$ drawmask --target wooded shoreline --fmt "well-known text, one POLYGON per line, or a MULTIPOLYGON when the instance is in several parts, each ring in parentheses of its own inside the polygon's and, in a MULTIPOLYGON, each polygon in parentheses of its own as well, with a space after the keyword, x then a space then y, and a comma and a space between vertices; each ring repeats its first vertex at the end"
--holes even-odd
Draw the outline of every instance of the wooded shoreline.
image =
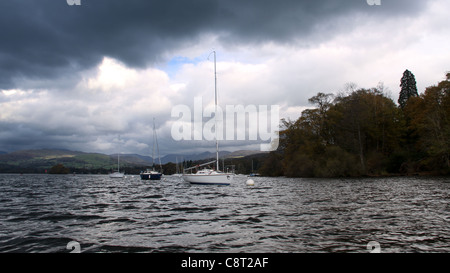
POLYGON ((450 175, 450 73, 446 73, 446 79, 434 86, 428 87, 420 96, 415 86, 414 74, 406 70, 400 84, 402 88, 397 105, 387 94, 382 84, 374 88, 366 89, 358 89, 353 85, 348 85, 346 93, 332 94, 319 93, 308 100, 316 108, 304 110, 298 121, 283 120, 283 126, 280 131, 280 144, 277 151, 271 152, 259 172, 266 176, 311 177, 352 177, 421 174, 450 175))

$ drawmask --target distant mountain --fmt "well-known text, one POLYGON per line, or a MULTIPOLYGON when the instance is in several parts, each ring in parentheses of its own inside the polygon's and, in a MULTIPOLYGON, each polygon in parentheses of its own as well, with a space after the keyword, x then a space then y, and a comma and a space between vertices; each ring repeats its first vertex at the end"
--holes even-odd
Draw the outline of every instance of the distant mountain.
MULTIPOLYGON (((190 160, 194 161, 208 159, 212 159, 216 157, 216 153, 208 152, 203 152, 203 153, 187 155, 177 154, 170 154, 163 157, 161 159, 162 164, 168 163, 170 162, 174 163, 178 162, 179 163, 183 161, 188 161, 190 160)), ((223 158, 227 156, 231 152, 223 151, 219 153, 219 157, 223 158)))
POLYGON ((65 150, 59 150, 41 149, 39 150, 24 150, 12 152, 10 153, 0 154, 0 162, 4 162, 7 161, 11 163, 17 163, 22 161, 35 160, 39 159, 46 160, 58 158, 71 158, 84 153, 80 152, 77 152, 65 150))
MULTIPOLYGON (((208 159, 216 159, 216 152, 203 152, 203 153, 187 155, 175 154, 170 154, 163 157, 161 159, 162 164, 165 164, 171 162, 173 163, 192 160, 193 161, 208 159)), ((233 152, 223 151, 219 151, 219 157, 228 159, 231 158, 240 158, 253 155, 260 154, 264 154, 268 152, 255 151, 243 150, 233 152)), ((148 157, 150 162, 151 162, 151 157, 148 157)))
POLYGON ((102 168, 110 168, 113 164, 113 162, 109 156, 95 153, 88 153, 65 150, 61 150, 42 149, 38 150, 27 150, 17 151, 5 154, 0 154, 0 165, 3 170, 22 172, 22 170, 32 171, 33 170, 39 171, 44 170, 48 170, 52 167, 58 164, 62 164, 67 167, 76 168, 87 168, 91 169, 102 168))
POLYGON ((268 152, 255 151, 245 150, 241 150, 237 151, 230 153, 225 156, 225 158, 240 158, 254 155, 261 154, 267 154, 268 152))
MULTIPOLYGON (((108 155, 97 153, 90 153, 66 150, 48 149, 41 149, 39 150, 25 150, 8 153, 0 152, 0 172, 35 172, 40 173, 50 169, 57 164, 62 164, 67 167, 78 172, 91 172, 95 173, 101 170, 111 170, 117 168, 117 154, 108 155)), ((152 157, 135 154, 120 154, 120 169, 134 168, 141 169, 152 164, 152 157)), ((187 161, 195 161, 215 158, 216 154, 212 152, 204 152, 202 153, 189 155, 173 154, 167 155, 161 158, 161 163, 164 164, 171 162, 173 163, 187 161)), ((220 158, 240 158, 261 153, 257 151, 241 151, 231 152, 223 151, 219 153, 220 158)), ((155 158, 155 164, 160 162, 155 158)))
MULTIPOLYGON (((144 156, 137 154, 120 154, 120 162, 125 163, 127 163, 131 165, 144 166, 148 165, 152 163, 152 157, 148 156, 144 156)), ((111 155, 108 156, 117 162, 117 154, 113 154, 111 155)))

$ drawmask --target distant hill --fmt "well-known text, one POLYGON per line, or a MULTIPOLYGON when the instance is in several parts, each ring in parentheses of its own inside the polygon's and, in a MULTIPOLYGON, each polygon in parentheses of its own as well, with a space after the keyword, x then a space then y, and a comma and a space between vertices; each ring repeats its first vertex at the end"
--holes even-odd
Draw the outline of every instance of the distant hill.
POLYGON ((72 158, 83 153, 65 150, 54 150, 42 149, 40 150, 25 150, 12 152, 10 153, 0 154, 0 162, 4 163, 15 164, 19 164, 30 163, 30 161, 35 161, 33 162, 44 160, 50 160, 60 158, 72 158))
POLYGON ((237 151, 230 153, 225 156, 225 158, 240 158, 245 157, 262 154, 268 154, 268 152, 254 151, 244 150, 241 150, 237 151))
POLYGON ((66 167, 77 169, 109 169, 114 167, 114 160, 112 160, 110 156, 96 153, 88 153, 65 150, 59 150, 42 149, 38 150, 27 150, 17 151, 5 154, 0 154, 0 171, 5 172, 42 172, 45 170, 49 170, 54 166, 58 164, 62 164, 66 167))
MULTIPOLYGON (((82 173, 94 173, 103 172, 117 168, 117 154, 108 155, 97 153, 90 153, 66 150, 48 149, 40 149, 38 150, 25 150, 8 153, 0 153, 0 172, 29 173, 42 173, 50 169, 57 164, 61 164, 74 171, 82 173)), ((135 154, 120 154, 120 168, 123 169, 133 170, 142 169, 152 164, 152 157, 135 154)), ((196 161, 215 158, 217 154, 210 152, 188 155, 175 154, 167 155, 161 158, 161 163, 163 164, 187 161, 196 161)), ((223 151, 218 154, 222 158, 230 159, 234 158, 239 159, 247 156, 262 153, 257 151, 238 151, 232 153, 223 151)), ((160 163, 155 158, 155 164, 160 163)))
MULTIPOLYGON (((194 154, 189 155, 173 154, 167 155, 161 158, 162 165, 171 162, 173 163, 192 160, 193 161, 208 159, 212 159, 216 158, 216 152, 202 152, 204 153, 194 154)), ((256 151, 240 150, 235 152, 221 151, 219 153, 219 157, 227 159, 232 158, 240 158, 252 155, 259 154, 263 154, 267 152, 256 151)), ((151 157, 149 157, 150 163, 151 161, 151 157)))
MULTIPOLYGON (((136 154, 120 154, 120 161, 121 163, 139 166, 144 166, 148 165, 152 163, 152 157, 148 156, 144 156, 136 154)), ((108 156, 113 159, 116 165, 117 163, 117 154, 113 154, 108 156)))
MULTIPOLYGON (((216 157, 216 153, 204 152, 205 153, 187 155, 177 154, 171 154, 161 157, 161 163, 164 164, 169 163, 173 163, 192 160, 193 161, 202 160, 216 157)), ((153 160, 151 156, 144 156, 136 154, 120 154, 120 162, 126 162, 130 164, 139 165, 148 165, 153 163, 153 160)), ((222 152, 219 153, 220 158, 225 157, 231 152, 222 152)), ((154 159, 155 164, 159 164, 158 158, 154 159)), ((117 154, 114 154, 110 157, 117 159, 117 154)))
MULTIPOLYGON (((161 159, 162 164, 165 164, 171 162, 173 163, 192 160, 193 161, 202 160, 216 157, 216 153, 208 152, 203 152, 203 153, 187 155, 177 154, 170 154, 163 157, 161 159)), ((219 157, 223 158, 227 156, 231 152, 223 151, 219 153, 219 157)))

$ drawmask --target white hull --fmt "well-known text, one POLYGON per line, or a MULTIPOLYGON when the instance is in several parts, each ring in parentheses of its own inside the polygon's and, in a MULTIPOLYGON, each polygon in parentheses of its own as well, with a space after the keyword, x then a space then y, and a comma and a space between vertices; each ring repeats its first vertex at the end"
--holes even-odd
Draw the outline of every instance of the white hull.
POLYGON ((192 184, 213 185, 230 185, 233 180, 235 174, 231 174, 223 173, 221 174, 183 174, 183 179, 187 182, 191 183, 192 184))
POLYGON ((109 174, 109 177, 112 178, 122 178, 124 177, 124 173, 116 172, 109 174))

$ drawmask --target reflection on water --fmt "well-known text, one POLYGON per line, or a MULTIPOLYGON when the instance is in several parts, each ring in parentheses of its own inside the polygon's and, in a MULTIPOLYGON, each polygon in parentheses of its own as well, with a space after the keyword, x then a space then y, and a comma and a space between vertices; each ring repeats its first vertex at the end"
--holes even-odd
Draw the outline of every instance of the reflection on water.
POLYGON ((66 247, 69 242, 78 242, 82 252, 264 252, 368 252, 367 245, 372 241, 380 244, 381 252, 450 252, 450 210, 449 203, 450 183, 449 178, 415 178, 339 179, 297 179, 256 177, 254 186, 246 186, 246 177, 238 177, 232 186, 191 186, 178 177, 167 176, 161 181, 141 181, 138 176, 116 179, 98 175, 4 175, 0 176, 0 252, 70 252, 66 247))

